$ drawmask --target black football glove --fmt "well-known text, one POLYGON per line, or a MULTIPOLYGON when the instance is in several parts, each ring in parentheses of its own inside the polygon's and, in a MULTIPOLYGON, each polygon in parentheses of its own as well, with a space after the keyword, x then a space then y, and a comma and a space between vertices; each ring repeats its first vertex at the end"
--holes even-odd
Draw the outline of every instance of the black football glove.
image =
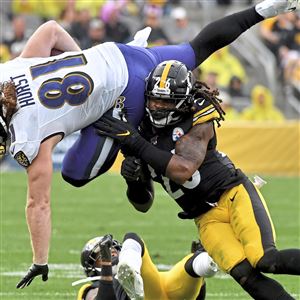
POLYGON ((119 142, 122 145, 127 145, 130 149, 132 145, 135 145, 137 139, 141 138, 141 137, 137 130, 133 126, 128 123, 123 121, 107 115, 103 115, 99 120, 94 123, 94 127, 95 127, 98 134, 100 135, 104 135, 112 138, 119 142))
POLYGON ((48 265, 42 265, 32 264, 27 273, 23 278, 17 285, 16 288, 23 288, 30 285, 34 278, 39 275, 42 275, 42 279, 43 281, 47 281, 48 279, 48 271, 49 273, 48 265))
POLYGON ((144 162, 153 167, 157 172, 161 174, 165 174, 168 164, 173 154, 167 151, 159 149, 154 146, 140 135, 137 129, 128 123, 115 118, 110 116, 103 115, 99 120, 94 123, 94 127, 96 128, 96 132, 100 135, 104 135, 110 137, 114 139, 120 143, 122 148, 126 147, 126 152, 130 151, 131 155, 141 158, 144 162))
POLYGON ((141 160, 133 156, 126 156, 122 163, 121 170, 121 174, 127 182, 128 181, 138 181, 141 175, 141 160))

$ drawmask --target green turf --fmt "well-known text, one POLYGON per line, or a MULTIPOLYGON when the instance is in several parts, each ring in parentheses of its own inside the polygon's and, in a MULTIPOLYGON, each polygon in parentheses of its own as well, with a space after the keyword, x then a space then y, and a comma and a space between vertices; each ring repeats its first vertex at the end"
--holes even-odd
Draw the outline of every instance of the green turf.
MULTIPOLYGON (((15 285, 31 262, 31 252, 24 212, 26 193, 26 177, 24 173, 1 173, 0 178, 0 219, 1 229, 0 262, 0 299, 18 300, 69 299, 76 299, 77 288, 71 287, 71 282, 81 278, 82 274, 79 263, 80 249, 89 238, 106 233, 113 233, 115 238, 120 239, 126 231, 134 231, 140 234, 146 242, 155 264, 172 264, 188 253, 190 246, 190 241, 197 236, 196 229, 192 221, 184 221, 177 218, 178 207, 165 193, 160 187, 156 186, 156 200, 151 211, 146 214, 137 213, 126 200, 125 191, 125 185, 122 179, 116 175, 106 175, 83 188, 77 189, 70 186, 61 179, 60 174, 55 174, 53 179, 52 206, 53 230, 50 257, 50 266, 51 270, 48 282, 44 283, 39 279, 35 279, 29 288, 21 290, 16 290, 15 285)), ((299 178, 267 178, 268 183, 262 190, 268 204, 277 232, 278 248, 300 247, 300 231, 299 178)), ((207 281, 207 299, 217 300, 230 299, 250 299, 232 279, 225 276, 218 276, 207 281)), ((300 300, 300 282, 299 277, 287 276, 272 276, 281 282, 296 298, 300 300)))

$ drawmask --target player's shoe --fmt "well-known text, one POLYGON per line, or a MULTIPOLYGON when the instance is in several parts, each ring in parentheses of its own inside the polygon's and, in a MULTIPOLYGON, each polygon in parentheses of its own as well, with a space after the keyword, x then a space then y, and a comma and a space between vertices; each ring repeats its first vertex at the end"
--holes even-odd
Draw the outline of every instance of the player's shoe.
POLYGON ((127 264, 126 262, 120 262, 118 266, 117 277, 118 280, 124 289, 126 293, 131 300, 143 300, 144 298, 144 294, 143 281, 141 275, 127 264))
POLYGON ((112 239, 112 235, 108 234, 102 238, 102 239, 99 246, 100 246, 100 254, 101 260, 107 262, 111 262, 112 258, 111 257, 111 253, 112 239))
POLYGON ((199 262, 201 265, 201 274, 200 275, 205 278, 213 277, 218 271, 218 267, 216 263, 214 261, 209 255, 208 253, 204 251, 199 250, 194 253, 200 253, 198 254, 201 258, 201 261, 199 262))
POLYGON ((257 12, 258 13, 265 18, 268 18, 276 16, 280 14, 290 12, 300 8, 300 0, 264 0, 256 5, 255 8, 257 12))
POLYGON ((191 252, 195 254, 193 255, 198 257, 201 259, 197 259, 198 267, 198 271, 202 274, 198 274, 201 276, 206 278, 214 276, 218 271, 218 267, 216 263, 214 261, 208 254, 204 248, 200 240, 196 240, 198 241, 192 241, 191 248, 191 252))

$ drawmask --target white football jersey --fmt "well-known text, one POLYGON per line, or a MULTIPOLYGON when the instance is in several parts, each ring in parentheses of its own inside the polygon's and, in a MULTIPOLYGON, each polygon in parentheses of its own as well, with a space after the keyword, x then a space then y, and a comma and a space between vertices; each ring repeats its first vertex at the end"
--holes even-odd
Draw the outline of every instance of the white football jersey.
POLYGON ((114 105, 115 101, 125 88, 128 81, 128 72, 125 60, 121 52, 114 43, 105 43, 80 52, 67 52, 50 58, 17 58, 4 64, 0 65, 0 76, 1 82, 11 80, 15 83, 19 109, 14 115, 10 123, 10 130, 12 142, 10 148, 10 154, 25 166, 31 163, 37 154, 41 142, 54 134, 61 133, 65 136, 89 125, 95 121, 114 105))

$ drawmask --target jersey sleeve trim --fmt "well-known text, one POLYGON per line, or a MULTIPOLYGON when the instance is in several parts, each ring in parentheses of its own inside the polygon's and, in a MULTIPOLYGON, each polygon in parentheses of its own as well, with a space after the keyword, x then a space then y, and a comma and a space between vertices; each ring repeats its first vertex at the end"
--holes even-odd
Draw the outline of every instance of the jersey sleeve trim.
POLYGON ((201 110, 194 114, 193 119, 193 126, 204 123, 208 121, 214 120, 219 118, 219 114, 213 105, 209 105, 209 106, 201 110))
POLYGON ((77 300, 85 300, 86 295, 88 291, 92 288, 90 283, 84 285, 79 289, 78 293, 77 298, 77 300))

